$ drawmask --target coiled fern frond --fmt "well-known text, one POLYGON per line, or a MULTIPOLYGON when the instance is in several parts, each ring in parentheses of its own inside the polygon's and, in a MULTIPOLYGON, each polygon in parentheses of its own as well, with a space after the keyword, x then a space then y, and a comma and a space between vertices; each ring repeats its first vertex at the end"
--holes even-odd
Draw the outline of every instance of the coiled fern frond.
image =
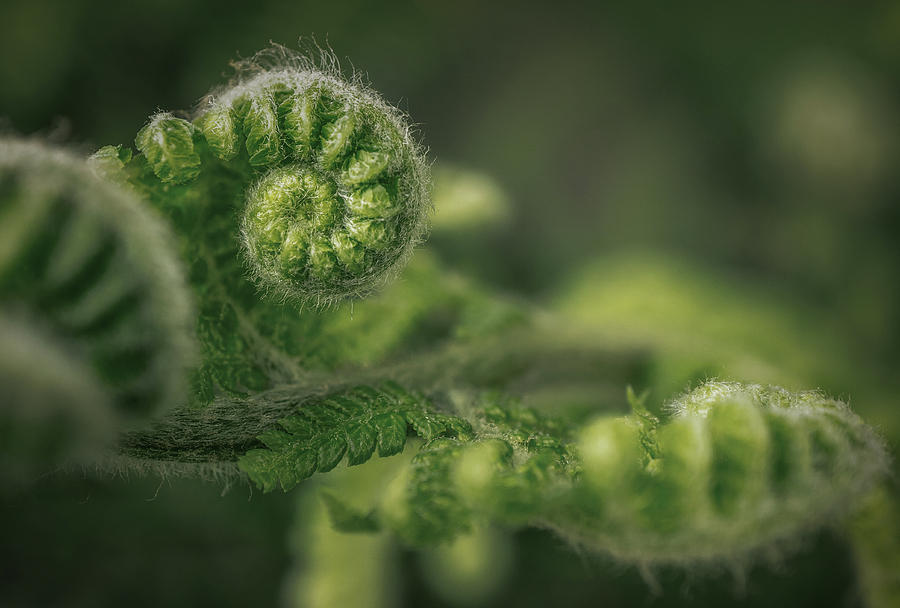
POLYGON ((348 81, 327 61, 319 63, 276 45, 237 66, 236 80, 210 94, 186 120, 166 112, 154 115, 136 136, 137 154, 124 147, 105 146, 93 156, 94 166, 109 180, 127 183, 167 214, 180 237, 200 309, 198 333, 204 360, 194 379, 194 402, 209 403, 219 392, 239 397, 280 384, 301 381, 316 353, 305 345, 316 336, 320 320, 311 314, 301 315, 300 306, 324 307, 365 296, 390 282, 405 264, 414 246, 422 239, 430 206, 430 176, 424 155, 403 115, 355 77, 348 81))
POLYGON ((579 445, 584 467, 580 500, 596 504, 596 517, 584 520, 586 530, 572 534, 574 539, 627 560, 675 562, 713 559, 719 556, 744 553, 814 528, 848 513, 887 470, 887 458, 882 440, 843 403, 814 392, 792 392, 776 387, 711 381, 669 404, 672 418, 652 428, 634 418, 600 420, 583 431, 579 445), (653 448, 648 448, 643 436, 648 432, 653 438, 653 448))
POLYGON ((489 296, 425 258, 410 270, 418 284, 399 289, 400 297, 361 304, 357 325, 347 308, 304 316, 299 306, 321 307, 368 295, 395 277, 424 231, 429 200, 428 169, 402 115, 365 87, 277 47, 240 66, 237 80, 210 95, 188 119, 161 112, 136 134, 137 154, 124 147, 104 147, 91 159, 95 172, 131 191, 95 179, 84 164, 31 144, 1 142, 0 161, 0 256, 0 336, 18 341, 0 360, 0 380, 12 383, 21 410, 9 410, 12 429, 31 406, 51 411, 71 388, 76 422, 112 408, 139 417, 180 404, 150 425, 121 434, 111 463, 125 467, 153 463, 162 472, 195 469, 243 475, 265 491, 290 489, 317 473, 399 454, 415 434, 418 451, 371 504, 360 508, 331 493, 325 504, 336 527, 350 531, 387 531, 406 544, 420 547, 450 542, 489 523, 550 528, 573 544, 637 563, 686 563, 747 555, 848 513, 887 468, 883 442, 844 404, 813 392, 794 393, 776 387, 710 382, 675 400, 660 420, 632 396, 632 415, 622 418, 605 415, 594 421, 522 408, 501 393, 554 391, 610 367, 626 374, 641 355, 603 352, 584 337, 571 343, 536 311, 512 301, 489 296), (186 263, 198 310, 196 328, 202 355, 188 399, 177 381, 189 358, 190 309, 177 272, 176 251, 186 263), (171 242, 153 216, 132 203, 136 192, 167 217, 180 238, 171 242), (16 357, 59 372, 43 386, 16 357), (14 325, 21 322, 35 331, 20 340, 14 325))
MULTIPOLYGON (((192 361, 193 310, 183 278, 174 239, 160 219, 142 207, 132 194, 96 179, 85 162, 67 153, 35 142, 3 138, 0 142, 0 315, 33 328, 33 334, 46 336, 72 364, 91 370, 86 382, 92 382, 105 393, 121 415, 137 421, 185 399, 185 370, 192 361)), ((47 379, 57 376, 53 368, 37 368, 47 379)), ((80 391, 72 390, 74 400, 80 391)))
POLYGON ((632 563, 686 563, 744 556, 848 514, 887 469, 884 444, 845 404, 812 392, 793 393, 777 387, 711 382, 670 403, 671 417, 663 423, 647 413, 636 399, 634 414, 623 418, 605 417, 576 430, 530 411, 495 403, 479 409, 473 422, 474 439, 439 438, 427 443, 397 479, 378 508, 380 523, 411 545, 427 545, 451 540, 484 519, 513 526, 532 525, 550 528, 577 545, 632 563))

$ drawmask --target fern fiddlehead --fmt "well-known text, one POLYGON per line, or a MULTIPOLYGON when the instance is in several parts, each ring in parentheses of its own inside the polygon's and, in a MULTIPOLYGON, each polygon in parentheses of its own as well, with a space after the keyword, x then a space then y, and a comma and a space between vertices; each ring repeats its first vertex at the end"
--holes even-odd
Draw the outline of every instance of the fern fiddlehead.
MULTIPOLYGON (((130 194, 96 179, 84 162, 68 154, 37 143, 8 139, 0 140, 0 314, 34 328, 34 335, 45 335, 73 362, 90 370, 90 380, 109 397, 124 418, 141 419, 184 398, 184 372, 191 359, 191 308, 172 240, 164 225, 130 194)), ((41 370, 44 376, 54 377, 54 370, 41 370)), ((72 391, 72 400, 78 399, 78 391, 72 391)))
MULTIPOLYGON (((423 230, 427 198, 427 169, 399 114, 356 83, 347 83, 302 59, 279 52, 256 58, 230 87, 210 96, 188 121, 162 112, 136 135, 137 156, 119 148, 104 148, 95 157, 95 165, 111 179, 128 182, 168 214, 181 235, 183 253, 191 262, 191 279, 200 302, 200 334, 205 356, 197 387, 202 400, 211 401, 220 388, 234 400, 217 398, 205 415, 228 414, 219 421, 204 420, 186 410, 149 433, 128 435, 122 452, 138 458, 235 464, 264 490, 289 489, 316 472, 327 472, 345 458, 350 465, 399 452, 412 431, 427 440, 377 508, 361 516, 341 517, 361 529, 388 528, 411 545, 448 541, 486 519, 508 524, 549 526, 570 540, 631 562, 687 562, 745 553, 823 521, 849 507, 883 467, 883 449, 875 436, 843 406, 810 393, 793 394, 769 388, 711 383, 675 403, 672 417, 661 423, 637 406, 629 420, 604 419, 583 430, 508 407, 479 407, 467 413, 469 424, 435 409, 428 400, 393 387, 344 389, 328 394, 289 395, 298 386, 312 387, 301 343, 317 333, 317 322, 286 316, 283 302, 325 304, 368 293, 392 277, 423 230), (285 392, 259 393, 279 382, 285 392), (203 435, 218 424, 222 438, 203 435), (240 432, 224 440, 231 424, 240 432), (275 296, 259 298, 258 288, 275 296)), ((332 501, 332 514, 347 510, 332 501)))
POLYGON ((423 234, 430 205, 430 174, 422 151, 411 134, 403 115, 356 79, 348 83, 333 69, 319 67, 311 60, 276 46, 239 65, 237 79, 202 102, 189 121, 164 112, 153 117, 134 139, 139 153, 132 155, 124 148, 107 146, 94 155, 94 164, 107 179, 127 182, 168 215, 182 239, 182 256, 190 262, 190 276, 200 308, 198 332, 205 360, 195 377, 195 400, 206 404, 220 391, 236 397, 303 378, 313 355, 305 345, 320 323, 313 315, 300 315, 295 305, 325 306, 372 293, 396 275, 423 234))
POLYGON ((776 387, 711 381, 671 403, 672 418, 655 429, 628 419, 601 420, 585 430, 579 447, 583 458, 584 496, 597 504, 600 517, 578 539, 627 560, 673 562, 709 559, 724 555, 744 553, 819 525, 847 512, 866 492, 887 467, 883 443, 845 404, 812 391, 795 393, 776 387), (655 453, 649 454, 641 439, 642 429, 655 437, 655 453))
POLYGON ((442 437, 425 445, 405 473, 396 479, 380 508, 380 522, 409 544, 427 545, 450 540, 485 518, 510 525, 536 525, 553 529, 571 542, 627 562, 654 563, 685 563, 744 555, 845 515, 865 494, 886 469, 885 450, 879 438, 846 405, 813 392, 794 393, 775 387, 711 382, 671 403, 672 418, 662 423, 641 411, 624 418, 605 417, 580 430, 557 425, 531 412, 496 406, 487 407, 474 424, 474 442, 442 437))
POLYGON ((192 124, 165 113, 154 117, 138 134, 136 143, 161 182, 177 184, 193 181, 204 168, 193 139, 200 139, 220 162, 246 161, 255 182, 247 191, 241 224, 243 248, 248 265, 261 285, 283 297, 301 301, 329 302, 366 294, 394 273, 423 231, 428 198, 426 165, 400 114, 372 92, 306 65, 263 71, 206 101, 192 124))

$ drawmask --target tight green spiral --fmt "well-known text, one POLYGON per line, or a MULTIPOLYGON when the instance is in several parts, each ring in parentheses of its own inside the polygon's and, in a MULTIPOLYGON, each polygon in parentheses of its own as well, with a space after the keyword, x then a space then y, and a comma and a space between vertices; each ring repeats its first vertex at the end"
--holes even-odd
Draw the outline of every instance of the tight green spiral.
POLYGON ((583 431, 580 446, 583 463, 582 508, 577 512, 580 531, 572 536, 580 543, 607 551, 622 560, 649 562, 678 562, 706 560, 748 552, 820 525, 849 510, 887 469, 884 443, 842 402, 826 398, 816 391, 795 393, 776 387, 711 381, 671 403, 672 418, 657 426, 637 417, 601 419, 583 431))
MULTIPOLYGON (((24 384, 13 391, 19 401, 46 394, 47 388, 39 385, 78 375, 72 369, 84 369, 91 375, 78 381, 101 388, 122 417, 137 420, 184 400, 185 370, 192 358, 192 311, 176 254, 176 246, 165 226, 129 193, 98 180, 84 161, 39 143, 0 138, 0 314, 10 323, 30 327, 61 352, 58 357, 41 356, 34 360, 32 373, 15 381, 24 384), (56 359, 73 361, 65 370, 51 363, 56 359), (23 385, 32 382, 32 391, 23 385)), ((48 349, 4 344, 4 348, 42 354, 48 349)), ((69 397, 73 402, 85 395, 73 385, 69 397)))
POLYGON ((206 171, 227 170, 242 175, 244 199, 240 213, 241 244, 246 265, 262 289, 286 300, 327 304, 349 297, 362 297, 394 277, 424 232, 429 206, 429 173, 422 151, 413 138, 402 114, 360 83, 344 81, 338 74, 317 69, 308 59, 278 49, 277 62, 264 53, 243 69, 237 83, 208 97, 190 122, 165 113, 156 116, 137 134, 136 143, 156 177, 166 185, 190 184, 206 171))

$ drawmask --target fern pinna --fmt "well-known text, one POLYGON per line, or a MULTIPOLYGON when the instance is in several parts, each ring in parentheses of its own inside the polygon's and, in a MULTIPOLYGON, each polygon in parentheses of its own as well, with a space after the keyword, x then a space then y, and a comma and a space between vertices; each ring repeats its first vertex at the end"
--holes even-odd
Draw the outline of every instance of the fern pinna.
POLYGON ((287 491, 317 471, 324 473, 332 469, 346 457, 347 466, 362 464, 370 458, 377 447, 378 457, 394 456, 404 449, 408 428, 427 441, 439 436, 449 435, 463 439, 471 438, 471 427, 463 419, 433 411, 423 396, 413 396, 394 383, 388 383, 379 389, 361 386, 318 400, 314 407, 298 407, 295 413, 278 421, 281 429, 267 431, 258 437, 267 449, 250 450, 239 461, 240 468, 266 491, 278 486, 287 491))
POLYGON ((137 414, 174 406, 149 426, 123 429, 101 466, 242 477, 266 491, 290 490, 314 474, 397 454, 413 442, 411 459, 363 509, 332 493, 326 503, 336 527, 350 531, 388 531, 407 545, 424 546, 447 542, 488 523, 549 528, 576 545, 638 563, 686 563, 748 554, 846 514, 887 468, 883 442, 845 405, 816 393, 711 381, 673 401, 660 419, 632 395, 632 415, 585 420, 585 411, 538 412, 520 406, 508 393, 554 393, 564 383, 601 387, 605 368, 616 378, 640 363, 640 354, 604 351, 585 331, 515 301, 491 294, 448 271, 426 253, 409 267, 410 284, 396 286, 394 300, 370 297, 355 310, 340 302, 361 298, 384 286, 402 269, 425 228, 430 186, 427 164, 402 115, 361 84, 277 46, 242 64, 233 83, 211 94, 187 120, 166 112, 154 116, 135 136, 136 149, 108 145, 91 157, 92 176, 85 164, 40 146, 11 142, 0 147, 0 213, 16 238, 0 242, 0 336, 13 335, 6 316, 35 324, 34 342, 18 350, 58 370, 57 385, 39 386, 15 371, 14 359, 0 357, 0 378, 16 377, 17 401, 36 404, 52 401, 68 389, 137 414), (200 350, 187 393, 181 390, 181 372, 190 362, 192 328, 200 350), (140 196, 169 221, 174 239, 137 200, 140 196), (180 284, 176 253, 185 267, 190 291, 180 284), (191 323, 188 290, 196 305, 196 323, 191 323))

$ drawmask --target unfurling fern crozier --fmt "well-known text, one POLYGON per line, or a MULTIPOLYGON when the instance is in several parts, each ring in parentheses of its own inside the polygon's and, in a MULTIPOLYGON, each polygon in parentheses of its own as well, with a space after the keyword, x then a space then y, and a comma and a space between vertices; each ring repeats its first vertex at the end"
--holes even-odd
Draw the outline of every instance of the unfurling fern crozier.
MULTIPOLYGON (((90 371, 93 380, 126 418, 141 419, 185 400, 185 368, 192 362, 192 309, 173 238, 164 224, 128 192, 97 179, 82 159, 35 142, 0 138, 0 315, 32 328, 32 333, 56 344, 61 356, 90 371)), ((53 368, 37 370, 49 379, 57 375, 53 368)))
POLYGON ((627 561, 680 563, 739 555, 815 528, 850 511, 888 468, 883 441, 844 404, 814 391, 794 393, 777 387, 711 381, 673 402, 671 419, 657 425, 637 417, 601 419, 584 430, 580 444, 584 468, 577 528, 561 525, 561 532, 581 544, 600 549, 627 561), (648 435, 653 447, 648 450, 648 435))
POLYGON ((240 226, 245 263, 262 289, 280 298, 323 305, 348 297, 363 296, 392 279, 424 232, 430 202, 430 175, 421 149, 412 137, 402 114, 358 82, 348 83, 335 74, 323 72, 301 57, 283 56, 279 65, 263 68, 256 64, 234 85, 208 97, 191 122, 163 113, 154 117, 137 135, 136 144, 159 180, 168 185, 188 184, 219 163, 246 176, 240 226))
POLYGON ((198 335, 204 359, 195 376, 195 402, 211 406, 201 414, 187 408, 153 430, 132 434, 122 442, 124 454, 142 459, 235 465, 264 490, 290 489, 316 472, 327 473, 343 460, 351 465, 400 452, 413 432, 424 440, 420 450, 375 505, 353 521, 367 529, 386 528, 411 545, 442 543, 487 520, 512 526, 533 525, 553 529, 573 543, 608 553, 626 562, 684 563, 742 556, 832 520, 850 509, 886 467, 883 442, 843 404, 814 393, 794 393, 771 387, 710 382, 673 403, 671 416, 660 422, 633 399, 634 414, 625 418, 604 417, 585 428, 456 390, 426 398, 392 385, 340 389, 321 396, 309 373, 316 357, 317 315, 299 315, 284 302, 323 305, 368 294, 394 277, 423 233, 430 204, 428 166, 402 115, 361 84, 276 47, 238 66, 238 79, 210 95, 188 119, 158 113, 135 137, 139 153, 107 147, 94 156, 96 168, 109 179, 126 183, 167 215, 176 231, 198 304, 198 335), (309 389, 308 400, 294 393, 309 389))

